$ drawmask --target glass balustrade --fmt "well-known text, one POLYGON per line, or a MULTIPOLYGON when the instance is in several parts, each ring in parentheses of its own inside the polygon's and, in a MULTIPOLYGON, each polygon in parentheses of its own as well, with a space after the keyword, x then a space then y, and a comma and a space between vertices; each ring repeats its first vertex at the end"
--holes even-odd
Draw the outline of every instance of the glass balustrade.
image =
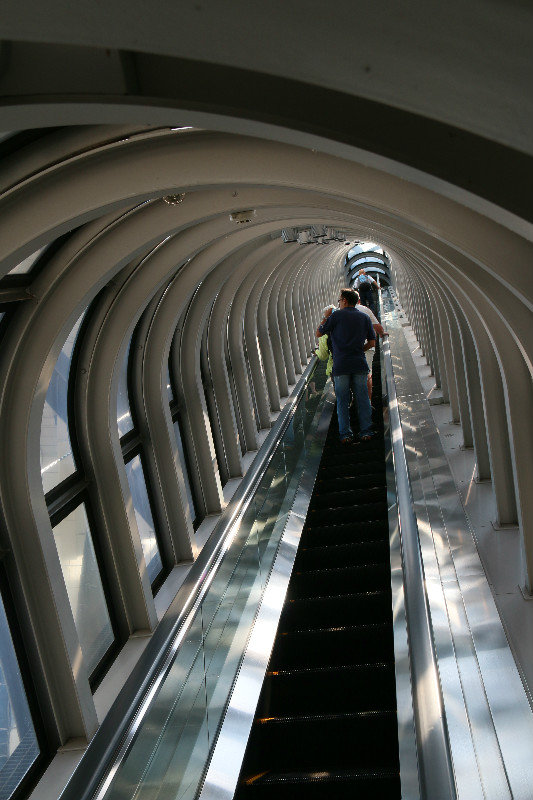
POLYGON ((292 417, 253 495, 228 535, 220 560, 207 588, 189 618, 188 627, 160 686, 131 743, 106 790, 99 798, 107 800, 147 800, 161 794, 174 800, 192 800, 197 792, 232 688, 298 487, 323 403, 322 391, 326 383, 325 368, 320 362, 316 367, 292 417))

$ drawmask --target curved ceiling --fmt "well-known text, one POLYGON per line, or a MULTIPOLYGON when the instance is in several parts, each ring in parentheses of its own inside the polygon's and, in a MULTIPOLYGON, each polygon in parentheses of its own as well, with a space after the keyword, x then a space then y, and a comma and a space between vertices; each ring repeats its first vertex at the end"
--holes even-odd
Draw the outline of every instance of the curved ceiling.
MULTIPOLYGON (((221 237, 235 244, 225 246, 226 255, 248 242, 263 241, 265 236, 280 236, 282 228, 321 224, 340 229, 350 238, 377 242, 389 252, 414 253, 420 250, 439 262, 445 286, 465 281, 482 289, 491 309, 502 317, 505 326, 530 365, 532 353, 528 323, 533 291, 530 266, 533 254, 531 243, 511 230, 449 198, 375 168, 304 147, 226 133, 195 130, 105 128, 101 127, 52 131, 16 150, 3 160, 0 183, 4 188, 0 201, 2 236, 0 243, 0 275, 7 273, 25 258, 66 232, 81 229, 54 258, 56 275, 74 272, 88 276, 72 294, 73 308, 64 310, 66 319, 77 312, 97 290, 131 260, 141 258, 162 243, 162 252, 174 253, 168 270, 184 259, 190 259, 221 237), (160 201, 163 196, 183 195, 175 205, 160 201), (253 213, 242 225, 234 215, 242 211, 253 213)), ((41 298, 54 288, 35 277, 32 293, 41 298)))
MULTIPOLYGON (((237 0, 227 5, 208 1, 158 4, 156 14, 140 0, 107 3, 96 11, 93 3, 86 0, 76 3, 77 15, 64 0, 53 0, 44 7, 35 0, 3 4, 3 41, 29 42, 103 49, 110 65, 122 51, 172 58, 244 70, 367 99, 446 123, 517 149, 532 152, 528 133, 533 107, 527 72, 533 41, 532 8, 527 4, 475 0, 466 5, 457 0, 442 6, 415 0, 402 5, 366 0, 355 7, 347 0, 339 0, 330 11, 317 2, 271 3, 266 7, 237 0)), ((79 86, 79 76, 71 70, 62 81, 79 86)), ((9 57, 4 57, 4 69, 9 77, 9 57)), ((71 52, 72 67, 76 68, 76 52, 71 52)), ((165 81, 164 69, 158 80, 165 81)))
POLYGON ((398 6, 387 3, 337 3, 332 14, 310 3, 270 4, 268 9, 240 1, 223 5, 212 2, 159 3, 155 14, 148 11, 143 3, 108 3, 96 11, 92 3, 78 3, 76 18, 61 0, 43 6, 30 1, 6 4, 3 14, 2 73, 2 129, 16 130, 47 126, 105 123, 194 125, 274 139, 320 150, 378 168, 454 198, 521 232, 528 230, 522 220, 532 221, 529 188, 532 181, 533 101, 529 90, 533 31, 532 9, 521 3, 479 2, 431 7, 419 0, 398 6))
MULTIPOLYGON (((76 16, 67 2, 8 1, 3 7, 3 41, 0 48, 0 130, 15 133, 0 143, 0 299, 24 301, 5 330, 0 363, 0 433, 9 444, 7 461, 0 466, 2 497, 14 541, 22 528, 31 543, 51 528, 42 488, 37 449, 44 399, 59 352, 76 319, 104 287, 109 292, 98 307, 87 351, 92 366, 83 424, 98 443, 102 507, 107 526, 129 541, 126 512, 104 498, 126 478, 103 463, 122 463, 115 417, 108 426, 92 424, 116 408, 116 377, 131 331, 145 308, 158 308, 153 327, 142 332, 152 358, 142 393, 162 431, 172 424, 162 419, 162 387, 173 335, 179 342, 179 317, 190 300, 196 348, 183 348, 184 392, 200 430, 204 410, 195 390, 198 351, 205 311, 220 300, 212 337, 221 334, 230 302, 237 297, 239 335, 248 323, 243 297, 252 298, 258 333, 266 340, 276 326, 269 327, 262 290, 275 286, 276 304, 283 305, 286 286, 294 298, 301 279, 311 306, 298 333, 274 332, 285 339, 271 355, 294 352, 294 364, 308 355, 316 311, 345 275, 346 244, 284 244, 282 229, 327 225, 352 241, 374 242, 387 251, 395 284, 452 411, 493 478, 500 521, 519 521, 525 548, 525 586, 533 586, 533 472, 528 468, 533 437, 533 203, 533 99, 530 88, 533 8, 519 2, 454 2, 432 7, 421 0, 400 4, 338 1, 333 10, 313 2, 267 5, 211 2, 157 3, 155 9, 141 2, 76 3, 76 16), (8 274, 24 260, 52 243, 29 274, 8 274)), ((274 363, 265 366, 268 397, 259 410, 266 422, 289 385, 276 384, 274 363)), ((72 711, 63 728, 79 735, 97 724, 86 688, 86 712, 72 711)), ((131 629, 150 627, 156 611, 138 599, 132 614, 131 629)), ((221 491, 216 474, 204 475, 207 513, 220 505, 221 491)), ((213 443, 204 429, 199 470, 213 464, 213 443)), ((244 434, 249 451, 255 447, 257 430, 244 434)), ((72 662, 76 660, 77 640, 70 620, 72 662)), ((168 447, 163 475, 173 471, 172 453, 168 447)), ((251 400, 245 397, 241 406, 252 422, 251 400)), ((57 611, 51 598, 48 607, 51 619, 57 611)))

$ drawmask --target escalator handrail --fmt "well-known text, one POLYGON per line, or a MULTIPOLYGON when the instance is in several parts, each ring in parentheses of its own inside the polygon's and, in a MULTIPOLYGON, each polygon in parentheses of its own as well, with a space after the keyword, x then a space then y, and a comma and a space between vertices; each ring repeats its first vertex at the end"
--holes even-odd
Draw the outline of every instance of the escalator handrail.
POLYGON ((253 497, 255 490, 266 470, 282 437, 290 423, 317 361, 314 355, 297 383, 253 462, 191 569, 166 614, 157 627, 138 662, 89 745, 75 771, 61 795, 61 800, 98 800, 105 794, 112 778, 129 751, 158 689, 169 670, 177 649, 191 623, 194 612, 208 589, 234 527, 239 521, 253 497))
POLYGON ((436 654, 416 516, 414 509, 392 364, 389 341, 385 337, 382 341, 383 362, 385 367, 385 373, 398 508, 398 524, 402 559, 405 606, 407 619, 413 706, 418 758, 421 797, 433 800, 456 800, 456 787, 436 654))

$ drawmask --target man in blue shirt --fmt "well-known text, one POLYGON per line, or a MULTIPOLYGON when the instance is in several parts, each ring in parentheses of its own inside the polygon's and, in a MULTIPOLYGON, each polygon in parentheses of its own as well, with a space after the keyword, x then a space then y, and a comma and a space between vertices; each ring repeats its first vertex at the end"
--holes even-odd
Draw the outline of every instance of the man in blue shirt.
POLYGON ((353 443, 353 435, 350 425, 349 415, 350 389, 352 389, 357 405, 360 429, 359 438, 364 442, 372 437, 372 412, 367 390, 367 382, 368 366, 364 352, 375 346, 375 332, 368 316, 355 308, 358 298, 357 292, 349 289, 341 289, 339 297, 339 309, 334 313, 329 309, 317 330, 317 337, 328 333, 333 353, 333 376, 337 401, 337 409, 340 439, 343 444, 353 443))

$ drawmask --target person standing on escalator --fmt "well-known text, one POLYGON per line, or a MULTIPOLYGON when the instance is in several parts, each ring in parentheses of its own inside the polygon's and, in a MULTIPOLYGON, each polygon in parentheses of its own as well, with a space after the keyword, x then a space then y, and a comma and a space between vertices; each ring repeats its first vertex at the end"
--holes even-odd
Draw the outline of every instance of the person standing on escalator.
POLYGON ((324 317, 316 332, 317 337, 328 334, 333 354, 333 376, 337 401, 337 409, 340 439, 343 444, 351 444, 354 440, 349 417, 350 389, 352 389, 356 401, 360 428, 359 437, 360 441, 368 441, 372 436, 372 412, 367 390, 368 365, 364 353, 375 346, 375 332, 368 316, 356 309, 357 293, 350 289, 341 289, 339 296, 339 308, 333 315, 330 308, 325 312, 324 317))
MULTIPOLYGON (((388 333, 383 328, 374 314, 371 309, 361 304, 360 298, 356 308, 364 313, 366 313, 370 320, 377 336, 382 337, 388 336, 388 333)), ((365 353, 369 370, 367 381, 367 385, 370 401, 372 401, 372 369, 374 350, 368 349, 365 353)))
POLYGON ((377 283, 371 276, 367 275, 365 269, 361 268, 359 271, 358 276, 354 284, 354 287, 359 293, 361 305, 368 307, 376 315, 376 305, 374 297, 374 288, 379 288, 377 283))
MULTIPOLYGON (((315 353, 320 361, 326 361, 326 377, 331 377, 333 369, 333 357, 327 334, 319 337, 319 345, 315 352, 315 353)), ((323 318, 337 310, 336 305, 329 305, 322 310, 323 318)))

